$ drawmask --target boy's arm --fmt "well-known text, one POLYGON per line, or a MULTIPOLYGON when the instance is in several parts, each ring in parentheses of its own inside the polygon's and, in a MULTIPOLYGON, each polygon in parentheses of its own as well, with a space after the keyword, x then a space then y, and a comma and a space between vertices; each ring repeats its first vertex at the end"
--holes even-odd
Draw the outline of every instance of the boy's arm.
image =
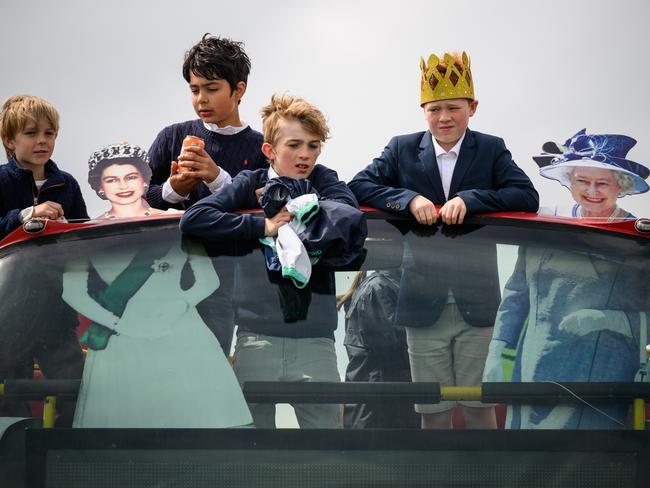
POLYGON ((256 239, 265 236, 265 216, 249 214, 234 214, 235 211, 256 208, 258 207, 255 195, 255 173, 245 171, 233 179, 232 184, 226 186, 216 193, 206 197, 189 208, 181 218, 180 227, 181 231, 186 234, 209 240, 224 239, 228 240, 247 239, 256 239))
POLYGON ((74 194, 72 206, 70 215, 65 215, 66 219, 71 220, 88 220, 89 218, 87 211, 86 205, 82 195, 81 190, 77 181, 73 179, 74 190, 74 194))
POLYGON ((393 138, 385 148, 380 157, 374 159, 372 163, 356 175, 348 185, 360 204, 370 206, 382 210, 404 213, 409 211, 409 203, 419 194, 414 191, 400 187, 399 167, 397 155, 399 151, 397 138, 393 138))
POLYGON ((173 202, 166 200, 163 196, 163 186, 170 176, 172 171, 172 163, 175 159, 176 155, 172 155, 171 142, 168 127, 159 133, 149 149, 149 165, 152 171, 152 175, 146 195, 147 202, 154 208, 165 210, 171 208, 184 209, 183 202, 185 198, 181 196, 179 201, 173 202))
POLYGON ((4 213, 0 219, 0 239, 2 239, 10 233, 21 225, 20 215, 19 215, 22 209, 12 209, 4 213))
POLYGON ((323 166, 322 165, 323 171, 318 183, 318 190, 321 199, 337 201, 358 208, 358 202, 354 195, 346 183, 338 179, 337 172, 323 166))
POLYGON ((508 211, 536 212, 539 206, 539 196, 528 176, 518 167, 512 159, 510 151, 506 147, 504 141, 499 138, 496 144, 493 167, 493 189, 477 189, 461 191, 450 197, 459 196, 465 203, 468 214, 508 211))

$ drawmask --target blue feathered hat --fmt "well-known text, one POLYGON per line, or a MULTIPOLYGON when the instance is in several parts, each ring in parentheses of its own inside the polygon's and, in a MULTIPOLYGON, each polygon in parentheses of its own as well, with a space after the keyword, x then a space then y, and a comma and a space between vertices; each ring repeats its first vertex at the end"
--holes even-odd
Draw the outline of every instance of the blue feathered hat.
POLYGON ((556 180, 570 189, 570 183, 566 168, 577 167, 592 167, 622 172, 632 179, 634 185, 618 194, 621 196, 647 192, 650 188, 645 180, 650 174, 650 169, 643 165, 626 159, 627 152, 636 144, 636 140, 628 136, 608 134, 586 134, 586 129, 582 129, 561 146, 551 143, 546 143, 543 147, 544 153, 533 158, 540 167, 540 174, 547 178, 556 180))

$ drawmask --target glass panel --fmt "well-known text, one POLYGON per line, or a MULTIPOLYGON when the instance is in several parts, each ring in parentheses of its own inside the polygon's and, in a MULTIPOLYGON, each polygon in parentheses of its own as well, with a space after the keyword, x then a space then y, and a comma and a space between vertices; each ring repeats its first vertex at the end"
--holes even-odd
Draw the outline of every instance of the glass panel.
MULTIPOLYGON (((298 404, 297 419, 289 406, 275 410, 273 401, 247 406, 239 385, 257 381, 330 381, 393 382, 438 381, 444 386, 480 384, 488 345, 492 343, 486 374, 490 381, 632 381, 638 371, 644 315, 649 309, 648 277, 650 254, 647 240, 562 225, 520 223, 497 219, 493 224, 424 228, 405 221, 369 218, 364 258, 342 270, 315 265, 310 283, 302 289, 266 269, 264 253, 257 242, 213 243, 181 239, 176 220, 108 225, 60 235, 38 237, 0 251, 0 377, 31 378, 37 361, 36 375, 52 379, 82 379, 78 401, 59 402, 59 424, 86 427, 222 427, 267 426, 339 427, 341 405, 298 404), (426 349, 443 322, 451 325, 451 369, 430 361, 434 353, 426 349), (425 359, 422 367, 414 373, 407 349, 407 334, 415 353, 425 359), (468 347, 455 335, 457 326, 469 332, 468 347), (85 358, 81 353, 78 337, 88 346, 85 358), (462 354, 478 344, 463 365, 462 354), (437 380, 430 372, 446 375, 437 380)), ((524 407, 509 410, 507 427, 616 427, 625 420, 626 407, 524 407)), ((345 404, 343 426, 419 428, 420 418, 410 405, 380 401, 372 405, 345 404)), ((4 416, 29 416, 32 412, 24 399, 2 398, 0 412, 4 416)))

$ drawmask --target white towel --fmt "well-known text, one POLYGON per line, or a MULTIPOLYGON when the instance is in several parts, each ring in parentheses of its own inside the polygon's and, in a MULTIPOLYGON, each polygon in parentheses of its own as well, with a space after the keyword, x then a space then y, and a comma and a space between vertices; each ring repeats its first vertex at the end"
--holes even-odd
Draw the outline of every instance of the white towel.
POLYGON ((266 237, 259 240, 276 251, 281 266, 282 276, 291 280, 297 288, 304 288, 310 280, 312 265, 308 253, 299 236, 306 228, 305 224, 315 216, 319 210, 318 197, 314 194, 307 194, 288 201, 286 205, 288 211, 295 217, 287 224, 279 228, 277 238, 266 237))
POLYGON ((291 225, 284 225, 279 229, 276 241, 276 251, 282 267, 282 276, 291 279, 294 284, 297 288, 304 288, 307 284, 311 276, 312 266, 306 249, 291 225))

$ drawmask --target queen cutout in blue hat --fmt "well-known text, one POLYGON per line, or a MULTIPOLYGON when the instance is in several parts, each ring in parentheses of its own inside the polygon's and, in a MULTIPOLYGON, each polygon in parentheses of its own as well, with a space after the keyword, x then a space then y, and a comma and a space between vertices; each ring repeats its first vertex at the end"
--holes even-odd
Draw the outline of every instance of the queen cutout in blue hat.
POLYGON ((622 196, 647 192, 650 188, 646 181, 650 173, 650 169, 643 165, 627 159, 627 153, 636 144, 636 140, 624 135, 602 134, 588 134, 584 128, 566 141, 562 147, 549 141, 543 145, 543 153, 533 158, 540 167, 540 174, 547 178, 556 180, 570 190, 576 204, 567 209, 542 207, 538 213, 581 218, 602 219, 609 221, 634 218, 632 214, 618 207, 617 199, 622 196))

